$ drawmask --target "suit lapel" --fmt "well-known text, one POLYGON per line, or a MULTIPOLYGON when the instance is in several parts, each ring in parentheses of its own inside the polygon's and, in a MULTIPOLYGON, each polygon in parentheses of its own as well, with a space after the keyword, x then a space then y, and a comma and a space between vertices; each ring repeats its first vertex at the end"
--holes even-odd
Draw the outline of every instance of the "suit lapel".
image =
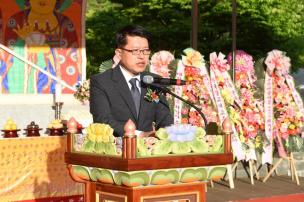
POLYGON ((137 120, 136 108, 135 107, 130 90, 122 73, 118 65, 113 70, 113 76, 112 78, 114 82, 115 87, 117 88, 121 96, 127 105, 131 112, 134 118, 134 120, 137 120))

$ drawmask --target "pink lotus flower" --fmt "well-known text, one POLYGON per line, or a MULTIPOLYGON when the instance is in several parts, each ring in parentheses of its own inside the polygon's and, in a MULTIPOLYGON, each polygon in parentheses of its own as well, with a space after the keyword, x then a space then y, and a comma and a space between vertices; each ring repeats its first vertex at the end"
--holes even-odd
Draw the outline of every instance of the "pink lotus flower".
POLYGON ((161 51, 154 53, 151 58, 150 65, 150 71, 153 73, 160 75, 160 76, 169 78, 170 76, 169 64, 174 60, 174 56, 168 51, 161 51))
POLYGON ((229 70, 230 69, 230 65, 228 64, 226 58, 225 60, 225 55, 220 52, 218 56, 217 56, 216 52, 214 52, 210 54, 210 68, 214 70, 219 70, 220 72, 224 72, 229 70))
POLYGON ((265 61, 265 63, 267 67, 267 71, 271 76, 274 71, 280 75, 283 75, 288 74, 290 66, 291 66, 290 62, 290 58, 286 56, 286 53, 278 50, 273 50, 270 52, 268 52, 268 55, 265 61))

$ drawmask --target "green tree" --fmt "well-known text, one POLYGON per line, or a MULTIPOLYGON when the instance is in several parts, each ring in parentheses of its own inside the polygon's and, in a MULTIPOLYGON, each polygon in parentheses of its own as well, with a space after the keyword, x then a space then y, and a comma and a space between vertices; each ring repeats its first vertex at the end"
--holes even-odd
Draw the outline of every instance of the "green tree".
MULTIPOLYGON (((123 26, 127 24, 138 24, 144 26, 152 33, 153 37, 151 47, 153 51, 164 50, 168 50, 174 52, 176 57, 180 57, 181 51, 190 46, 191 24, 191 0, 115 0, 111 1, 107 0, 89 0, 86 25, 86 34, 88 65, 87 70, 89 75, 98 72, 98 67, 101 62, 112 58, 114 53, 115 39, 115 32, 123 26)), ((251 54, 257 59, 265 56, 267 52, 273 49, 279 49, 287 52, 287 55, 291 57, 294 70, 304 66, 304 22, 304 2, 295 0, 237 0, 237 8, 238 12, 237 23, 237 48, 242 49, 251 54)), ((207 60, 210 53, 214 51, 221 52, 228 54, 231 50, 231 11, 231 0, 218 0, 214 1, 206 0, 199 0, 199 27, 198 50, 205 55, 207 60)))

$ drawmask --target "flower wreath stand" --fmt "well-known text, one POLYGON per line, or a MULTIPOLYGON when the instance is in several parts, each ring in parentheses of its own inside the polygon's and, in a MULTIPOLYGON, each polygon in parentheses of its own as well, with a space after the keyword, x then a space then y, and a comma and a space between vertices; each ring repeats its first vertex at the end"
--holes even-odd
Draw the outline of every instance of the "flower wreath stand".
POLYGON ((290 153, 283 157, 280 157, 278 160, 272 167, 267 174, 263 179, 262 182, 266 182, 273 173, 276 172, 277 167, 281 164, 283 160, 287 160, 289 165, 290 172, 292 180, 293 181, 295 181, 297 185, 300 185, 299 179, 296 168, 295 163, 294 157, 293 156, 293 152, 290 152, 290 153))
MULTIPOLYGON (((240 162, 244 165, 246 161, 249 161, 249 176, 251 180, 251 184, 254 184, 253 176, 253 169, 255 172, 257 177, 259 177, 257 169, 255 165, 256 156, 255 153, 255 149, 253 149, 253 146, 247 148, 249 149, 244 149, 245 142, 240 141, 244 140, 243 135, 244 122, 242 117, 240 113, 241 107, 241 101, 233 83, 227 71, 231 68, 230 67, 226 60, 224 55, 221 52, 217 55, 215 52, 210 54, 210 72, 211 84, 217 107, 219 115, 219 119, 222 121, 227 117, 229 117, 233 124, 232 147, 235 158, 235 162, 232 166, 231 172, 235 172, 238 164, 240 162)), ((228 176, 233 174, 228 173, 228 176)), ((246 171, 246 167, 244 166, 244 167, 246 171)))
POLYGON ((231 172, 234 173, 235 173, 239 162, 241 162, 244 168, 248 174, 250 178, 251 185, 254 185, 254 175, 257 180, 259 180, 260 179, 256 160, 251 159, 246 162, 248 162, 249 170, 249 174, 248 171, 246 169, 245 161, 237 161, 236 159, 232 165, 231 172))
POLYGON ((269 163, 267 164, 272 164, 272 148, 273 139, 274 137, 280 158, 275 164, 263 180, 264 183, 272 174, 284 159, 288 160, 291 176, 293 181, 296 180, 297 185, 299 185, 299 181, 295 165, 293 154, 294 151, 299 151, 303 149, 303 139, 298 135, 302 133, 304 120, 304 111, 303 102, 295 87, 293 78, 288 74, 290 65, 290 58, 286 56, 286 53, 278 50, 270 51, 265 61, 267 67, 265 75, 264 108, 265 106, 265 133, 268 140, 268 144, 264 144, 264 151, 262 158, 262 164, 269 163))
MULTIPOLYGON (((218 118, 219 114, 216 108, 216 102, 213 94, 212 87, 208 71, 207 71, 204 58, 199 52, 191 48, 188 48, 183 51, 186 54, 182 56, 182 60, 179 60, 177 67, 176 74, 176 79, 184 79, 187 81, 187 85, 182 87, 179 86, 175 87, 175 93, 185 99, 198 106, 205 115, 208 123, 217 123, 217 125, 223 124, 224 118, 220 123, 218 118)), ((191 124, 197 126, 204 126, 204 122, 202 117, 192 108, 190 106, 186 105, 179 100, 175 98, 174 105, 174 119, 175 123, 191 124)), ((232 175, 232 167, 230 163, 224 166, 228 175, 229 186, 232 190, 234 187, 234 183, 232 175)), ((214 140, 211 135, 208 141, 211 145, 214 140)), ((214 186, 213 179, 210 179, 211 188, 214 186)), ((212 134, 216 134, 217 130, 212 132, 212 134)))
MULTIPOLYGON (((242 127, 239 127, 238 130, 240 134, 240 138, 244 140, 245 146, 250 146, 249 152, 257 148, 261 149, 262 145, 262 141, 258 141, 263 138, 260 132, 264 130, 264 120, 263 105, 262 101, 254 97, 254 95, 256 92, 255 83, 257 79, 255 75, 254 64, 253 57, 244 51, 242 50, 237 50, 235 58, 235 78, 234 85, 238 92, 240 96, 236 97, 239 101, 241 105, 240 108, 240 113, 241 121, 242 127)), ((255 155, 246 155, 246 161, 242 161, 242 164, 245 170, 250 177, 251 183, 253 186, 254 182, 254 177, 253 172, 259 181, 259 175, 256 164, 257 163, 255 155), (248 162, 249 168, 249 174, 246 168, 248 166, 244 164, 248 162)), ((233 57, 231 52, 227 57, 228 63, 232 66, 233 57)), ((236 162, 233 166, 233 171, 235 171, 238 163, 236 162)))

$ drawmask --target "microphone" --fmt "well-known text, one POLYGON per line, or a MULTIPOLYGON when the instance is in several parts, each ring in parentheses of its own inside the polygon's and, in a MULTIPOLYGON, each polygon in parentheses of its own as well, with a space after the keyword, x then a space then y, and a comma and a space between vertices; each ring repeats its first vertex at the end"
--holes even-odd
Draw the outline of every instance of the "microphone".
POLYGON ((186 81, 184 80, 176 79, 164 78, 158 77, 154 77, 150 75, 147 75, 143 76, 143 83, 148 84, 152 84, 169 85, 186 85, 186 81))

